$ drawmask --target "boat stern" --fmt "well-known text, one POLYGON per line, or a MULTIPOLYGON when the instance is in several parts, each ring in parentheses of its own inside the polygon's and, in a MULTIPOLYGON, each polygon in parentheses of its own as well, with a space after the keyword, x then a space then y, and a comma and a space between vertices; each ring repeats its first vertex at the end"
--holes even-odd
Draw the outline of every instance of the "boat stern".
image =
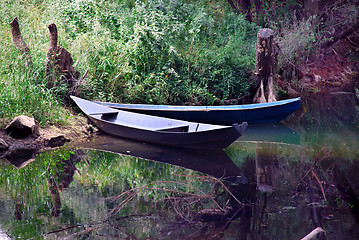
POLYGON ((243 122, 242 124, 235 123, 232 125, 240 134, 242 136, 245 129, 247 128, 248 124, 247 122, 243 122))

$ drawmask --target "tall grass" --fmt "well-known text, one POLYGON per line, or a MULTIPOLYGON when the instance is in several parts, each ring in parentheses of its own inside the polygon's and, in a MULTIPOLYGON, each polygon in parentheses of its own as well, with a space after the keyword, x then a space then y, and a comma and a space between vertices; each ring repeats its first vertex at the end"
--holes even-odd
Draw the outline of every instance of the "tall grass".
POLYGON ((62 0, 58 1, 26 0, 2 1, 0 5, 0 47, 4 50, 0 56, 0 87, 1 119, 7 119, 18 114, 27 114, 35 116, 41 123, 62 121, 64 117, 60 115, 61 97, 54 97, 53 90, 46 89, 44 64, 49 41, 48 25, 53 22, 57 25, 59 33, 59 44, 67 49, 72 55, 74 61, 79 60, 78 70, 82 73, 89 71, 82 87, 82 95, 87 98, 110 101, 181 104, 187 103, 196 104, 212 104, 215 99, 238 98, 247 92, 249 85, 247 78, 254 66, 256 26, 245 21, 242 16, 231 13, 227 1, 211 1, 207 0, 195 1, 166 0, 144 1, 119 0, 115 1, 93 0, 62 0), (13 44, 9 24, 14 17, 18 17, 21 31, 30 49, 33 61, 32 66, 26 66, 18 51, 13 44))
POLYGON ((0 4, 0 47, 3 51, 0 55, 0 111, 1 127, 16 115, 24 114, 35 118, 41 125, 45 125, 49 123, 62 123, 66 119, 60 103, 45 86, 44 81, 44 76, 45 70, 44 65, 46 53, 46 26, 41 19, 41 12, 43 7, 40 1, 2 1, 0 4), (25 60, 20 51, 17 50, 12 41, 10 22, 17 16, 20 20, 20 27, 26 42, 30 48, 32 59, 32 64, 27 65, 25 60))

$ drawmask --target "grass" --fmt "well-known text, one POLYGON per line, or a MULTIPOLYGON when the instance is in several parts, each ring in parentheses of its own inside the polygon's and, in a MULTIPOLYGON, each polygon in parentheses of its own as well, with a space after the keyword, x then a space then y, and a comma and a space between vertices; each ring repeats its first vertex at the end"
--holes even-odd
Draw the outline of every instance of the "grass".
POLYGON ((0 110, 1 127, 7 124, 9 120, 18 115, 27 115, 33 117, 42 125, 61 123, 65 122, 65 112, 59 100, 55 98, 51 91, 45 87, 44 77, 45 73, 45 69, 44 62, 46 54, 46 27, 39 17, 42 10, 41 6, 36 5, 34 1, 20 1, 19 4, 3 2, 0 3, 0 16, 2 20, 0 24, 0 47, 2 50, 0 57, 0 110), (27 64, 20 51, 18 51, 12 41, 10 23, 16 15, 20 18, 20 28, 27 44, 30 48, 32 59, 32 64, 27 64))
POLYGON ((60 45, 66 48, 72 55, 73 61, 80 60, 78 69, 82 75, 88 69, 88 74, 81 88, 82 97, 106 101, 111 101, 171 104, 212 104, 217 100, 238 98, 246 94, 250 85, 247 79, 254 67, 255 47, 256 34, 258 27, 245 21, 243 16, 233 14, 226 1, 141 1, 121 0, 117 1, 85 0, 72 1, 68 0, 53 1, 32 0, 2 1, 0 5, 0 46, 3 52, 0 56, 0 117, 2 126, 16 115, 23 114, 33 116, 41 125, 63 123, 68 115, 62 106, 66 89, 65 85, 53 90, 46 89, 45 70, 46 54, 49 42, 48 25, 53 22, 57 25, 60 45), (33 64, 28 65, 12 42, 10 23, 14 17, 18 18, 22 34, 30 50, 33 64))

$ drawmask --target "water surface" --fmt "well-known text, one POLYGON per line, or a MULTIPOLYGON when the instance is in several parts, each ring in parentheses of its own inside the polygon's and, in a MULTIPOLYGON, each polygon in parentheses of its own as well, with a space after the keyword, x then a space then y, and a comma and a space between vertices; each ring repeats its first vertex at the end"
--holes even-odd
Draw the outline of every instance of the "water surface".
POLYGON ((320 97, 307 100, 303 98, 302 108, 283 123, 277 124, 249 126, 245 135, 224 151, 200 151, 169 148, 104 136, 100 136, 82 143, 75 143, 53 151, 0 161, 0 235, 14 239, 246 239, 300 239, 319 226, 327 232, 319 239, 359 239, 359 175, 359 158, 358 109, 356 96, 345 94, 338 94, 327 98, 320 97))

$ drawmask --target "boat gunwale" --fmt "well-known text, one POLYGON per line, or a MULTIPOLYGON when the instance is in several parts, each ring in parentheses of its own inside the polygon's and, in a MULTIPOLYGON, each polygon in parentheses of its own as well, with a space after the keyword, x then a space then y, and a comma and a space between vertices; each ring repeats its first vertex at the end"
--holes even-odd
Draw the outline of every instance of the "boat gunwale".
POLYGON ((141 104, 125 104, 121 103, 99 102, 94 102, 106 106, 119 109, 137 110, 158 111, 171 111, 175 112, 180 111, 191 111, 198 112, 205 111, 203 112, 216 111, 220 111, 224 110, 229 111, 238 111, 262 109, 266 108, 277 107, 301 101, 300 97, 296 98, 272 102, 264 103, 258 103, 238 105, 213 106, 191 106, 169 105, 163 105, 141 104))

